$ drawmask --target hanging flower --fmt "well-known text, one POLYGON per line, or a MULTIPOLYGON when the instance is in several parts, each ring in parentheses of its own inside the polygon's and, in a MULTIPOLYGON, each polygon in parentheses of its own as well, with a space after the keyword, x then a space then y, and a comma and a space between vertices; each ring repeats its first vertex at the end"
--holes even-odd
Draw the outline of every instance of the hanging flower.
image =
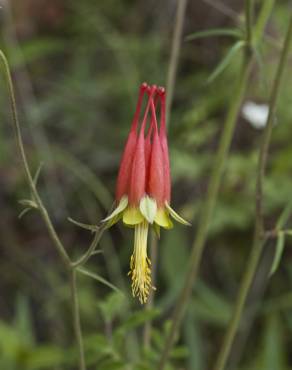
POLYGON ((147 255, 147 241, 149 224, 153 226, 159 237, 161 227, 168 229, 173 227, 170 215, 177 221, 185 225, 190 225, 170 207, 171 189, 169 157, 166 127, 165 106, 166 94, 165 89, 154 85, 150 87, 144 82, 140 88, 138 100, 130 131, 121 160, 116 189, 116 209, 102 222, 107 222, 107 227, 111 226, 121 219, 126 226, 135 227, 134 249, 130 262, 130 275, 132 279, 132 290, 133 296, 137 296, 141 303, 146 303, 150 290, 154 288, 151 282, 151 262, 147 255), (140 116, 143 99, 146 94, 147 102, 140 127, 139 126, 140 116), (160 102, 160 124, 158 128, 156 111, 160 102))

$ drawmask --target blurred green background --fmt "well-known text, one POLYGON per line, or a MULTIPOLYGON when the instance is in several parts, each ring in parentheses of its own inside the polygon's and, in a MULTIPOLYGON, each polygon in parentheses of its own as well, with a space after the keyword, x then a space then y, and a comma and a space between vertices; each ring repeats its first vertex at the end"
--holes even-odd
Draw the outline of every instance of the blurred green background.
MULTIPOLYGON (((169 62, 176 7, 176 1, 85 0, 81 1, 51 0, 0 0, 1 48, 7 53, 13 73, 21 123, 27 152, 33 172, 43 163, 38 187, 70 256, 79 256, 87 247, 91 238, 90 233, 69 223, 68 216, 86 223, 95 224, 106 215, 112 203, 119 161, 134 110, 139 84, 144 81, 165 86, 169 62)), ((116 286, 122 293, 86 276, 78 275, 78 284, 88 369, 111 370, 118 369, 149 370, 154 368, 169 326, 169 318, 183 280, 197 223, 226 111, 234 93, 234 81, 240 70, 241 54, 237 54, 220 75, 209 85, 206 80, 234 42, 232 37, 212 37, 186 41, 186 36, 200 30, 224 27, 242 27, 244 1, 232 0, 201 0, 188 3, 173 104, 169 124, 169 139, 173 184, 172 205, 194 224, 191 229, 177 224, 170 232, 163 232, 158 245, 157 278, 153 309, 146 311, 131 296, 129 279, 127 275, 133 244, 132 230, 117 225, 105 233, 99 246, 100 252, 88 262, 87 268, 116 286), (143 325, 153 318, 150 348, 143 347, 143 325)), ((74 342, 69 295, 68 279, 37 212, 31 211, 19 220, 22 207, 17 201, 28 197, 29 192, 16 148, 3 73, 0 82, 0 193, 1 210, 0 225, 0 370, 76 370, 77 355, 74 342)), ((251 246, 254 221, 254 191, 257 157, 262 130, 247 120, 241 112, 239 116, 201 269, 199 281, 193 292, 182 327, 181 335, 168 364, 168 369, 208 370, 221 343, 251 246)), ((248 302, 243 324, 235 342, 230 361, 231 369, 256 370, 292 370, 292 295, 291 240, 287 237, 280 267, 270 280, 266 279, 274 253, 274 241, 267 244, 248 302)), ((290 59, 279 101, 265 188, 266 227, 272 227, 291 196, 292 154, 292 66, 290 59)), ((265 32, 266 36, 259 49, 262 61, 254 65, 245 102, 267 103, 291 6, 290 1, 276 1, 265 32)), ((265 1, 256 1, 256 11, 265 1)))

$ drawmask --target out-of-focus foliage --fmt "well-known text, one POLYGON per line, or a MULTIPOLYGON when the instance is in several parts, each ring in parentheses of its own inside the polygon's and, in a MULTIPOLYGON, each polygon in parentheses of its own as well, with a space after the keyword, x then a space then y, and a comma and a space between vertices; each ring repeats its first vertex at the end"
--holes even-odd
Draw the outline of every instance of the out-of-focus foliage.
MULTIPOLYGON (((1 25, 1 47, 8 55, 13 72, 22 127, 31 165, 35 172, 42 161, 43 165, 38 184, 43 198, 71 255, 78 257, 90 242, 90 233, 67 222, 67 216, 91 224, 97 223, 105 215, 112 204, 115 180, 120 156, 132 116, 139 84, 144 81, 165 86, 174 20, 175 2, 114 0, 53 1, 15 0, 6 3, 0 11, 1 25)), ((132 231, 116 226, 104 235, 99 247, 101 251, 88 262, 86 269, 115 285, 121 292, 113 291, 110 286, 78 273, 79 296, 88 368, 106 370, 123 369, 144 370, 153 369, 160 353, 169 325, 168 319, 183 280, 196 227, 226 112, 233 95, 234 82, 241 66, 241 51, 237 49, 212 83, 205 83, 237 40, 229 35, 183 41, 169 129, 169 135, 173 182, 173 203, 193 224, 193 228, 186 229, 178 225, 170 232, 162 234, 158 249, 155 307, 147 312, 131 298, 127 274, 132 245, 132 231), (150 348, 143 348, 143 325, 153 319, 150 348)), ((0 96, 0 184, 1 215, 0 222, 1 270, 0 293, 0 368, 7 370, 75 369, 77 360, 72 325, 67 278, 37 213, 33 211, 18 219, 21 208, 17 200, 28 197, 28 191, 17 153, 11 127, 7 93, 1 75, 0 96)), ((205 370, 209 368, 222 340, 251 244, 254 220, 254 192, 257 156, 262 131, 255 128, 240 114, 217 205, 201 269, 200 281, 194 290, 182 327, 181 335, 172 353, 167 369, 205 370)), ((292 334, 291 296, 292 272, 290 260, 291 237, 286 236, 283 256, 278 269, 266 285, 266 274, 271 267, 275 245, 272 241, 267 247, 249 299, 245 320, 232 352, 231 367, 235 368, 240 360, 242 370, 284 370, 292 368, 291 354, 292 334)), ((292 154, 291 62, 290 60, 279 100, 267 175, 265 182, 265 206, 267 227, 273 227, 279 215, 291 198, 292 154)), ((267 102, 290 10, 288 1, 277 1, 274 7, 264 40, 259 47, 262 62, 254 66, 246 100, 262 103, 267 102)), ((183 37, 198 31, 219 28, 242 28, 243 10, 241 1, 214 1, 189 2, 183 37)), ((263 1, 256 1, 256 9, 260 7, 263 1)))

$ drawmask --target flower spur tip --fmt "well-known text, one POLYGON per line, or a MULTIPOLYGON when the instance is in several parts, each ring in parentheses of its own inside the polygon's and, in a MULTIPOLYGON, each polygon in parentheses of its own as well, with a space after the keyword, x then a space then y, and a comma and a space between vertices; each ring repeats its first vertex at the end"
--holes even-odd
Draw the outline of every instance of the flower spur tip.
POLYGON ((145 82, 143 82, 140 87, 141 90, 143 91, 147 90, 148 86, 149 85, 145 82))

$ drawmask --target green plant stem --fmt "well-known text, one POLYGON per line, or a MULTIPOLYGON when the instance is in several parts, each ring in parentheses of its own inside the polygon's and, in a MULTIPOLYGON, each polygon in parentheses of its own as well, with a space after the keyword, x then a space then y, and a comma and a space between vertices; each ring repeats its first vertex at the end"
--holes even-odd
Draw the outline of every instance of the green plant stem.
POLYGON ((9 66, 7 59, 4 53, 0 49, 0 58, 3 64, 5 72, 5 76, 7 84, 11 106, 13 120, 13 124, 16 135, 17 143, 21 157, 27 180, 38 208, 47 227, 48 231, 55 246, 60 256, 67 267, 71 266, 70 265, 70 259, 62 243, 57 234, 49 216, 45 207, 42 202, 35 185, 33 179, 33 177, 30 171, 24 148, 16 106, 15 94, 9 66))
POLYGON ((172 318, 172 323, 158 367, 159 370, 163 370, 170 352, 173 345, 174 339, 184 313, 186 305, 190 296, 192 288, 197 276, 200 263, 208 232, 209 226, 213 213, 214 208, 217 198, 222 176, 230 146, 239 110, 245 93, 252 62, 249 62, 244 66, 231 104, 227 115, 220 141, 217 153, 215 157, 215 161, 210 180, 205 201, 191 253, 188 271, 182 291, 177 301, 172 318))
POLYGON ((265 243, 262 239, 264 230, 263 219, 263 184, 265 173, 268 153, 278 97, 281 83, 287 59, 292 36, 292 17, 291 17, 286 36, 275 78, 271 93, 267 123, 264 130, 260 151, 258 165, 256 185, 256 216, 254 238, 252 249, 248 261, 247 267, 242 280, 234 310, 222 347, 219 353, 218 358, 215 364, 214 370, 224 370, 228 359, 235 336, 240 323, 245 303, 250 287, 255 275, 260 257, 265 243))
POLYGON ((104 223, 95 233, 94 237, 91 243, 91 244, 87 250, 76 262, 72 262, 71 265, 72 267, 76 268, 82 265, 86 264, 86 263, 91 256, 92 254, 95 250, 103 234, 106 229, 106 223, 104 223))
POLYGON ((253 5, 253 0, 249 0, 245 1, 245 14, 246 32, 246 42, 251 48, 252 40, 252 23, 253 5))
POLYGON ((79 305, 77 289, 76 280, 76 269, 72 268, 70 272, 70 280, 71 294, 72 304, 73 302, 72 308, 74 327, 75 335, 77 342, 78 346, 79 358, 79 370, 86 370, 84 351, 82 335, 80 319, 79 305))
MULTIPOLYGON (((16 135, 16 139, 27 180, 33 196, 33 200, 36 204, 46 226, 52 241, 65 266, 71 275, 71 284, 74 319, 74 324, 77 343, 78 343, 79 353, 80 370, 86 370, 85 365, 82 341, 78 301, 77 297, 76 276, 75 267, 72 263, 59 237, 58 236, 46 209, 40 197, 33 179, 28 163, 23 143, 18 116, 15 96, 14 89, 9 66, 7 59, 4 53, 0 49, 0 58, 3 64, 5 73, 5 77, 8 89, 11 106, 14 130, 16 135)), ((87 257, 87 254, 85 254, 84 261, 87 257)))
POLYGON ((185 15, 187 0, 176 0, 177 6, 175 25, 172 41, 171 53, 168 71, 167 78, 166 86, 167 94, 166 109, 166 113, 167 125, 169 118, 173 99, 175 82, 177 70, 179 56, 181 45, 183 27, 185 15))
MULTIPOLYGON (((158 238, 154 231, 155 230, 151 230, 150 247, 151 271, 152 269, 152 283, 155 287, 156 275, 157 257, 158 249, 157 251, 158 243, 158 238)), ((152 320, 150 320, 145 323, 143 334, 143 341, 145 349, 149 348, 151 339, 152 320)), ((151 290, 145 309, 146 310, 152 309, 154 304, 154 295, 155 291, 151 290)))

